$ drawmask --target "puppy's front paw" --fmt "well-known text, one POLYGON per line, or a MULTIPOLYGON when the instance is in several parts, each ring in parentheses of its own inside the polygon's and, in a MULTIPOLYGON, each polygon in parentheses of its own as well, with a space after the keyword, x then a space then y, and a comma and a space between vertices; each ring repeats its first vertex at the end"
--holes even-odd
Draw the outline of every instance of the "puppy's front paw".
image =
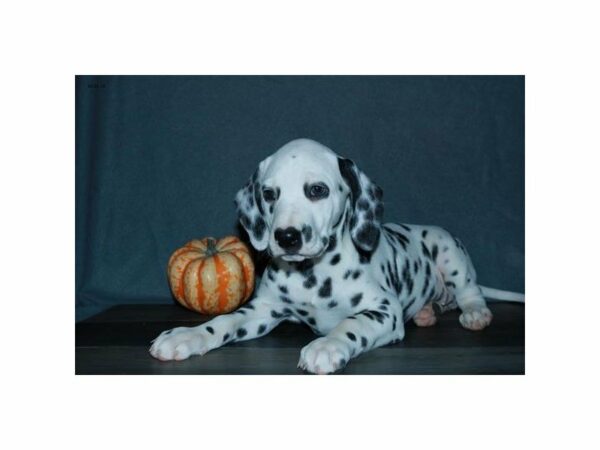
POLYGON ((467 329, 477 331, 481 330, 488 326, 491 322, 493 316, 490 310, 486 307, 478 307, 480 308, 465 309, 461 315, 460 314, 459 320, 462 326, 467 329))
POLYGON ((182 360, 186 359, 192 355, 201 355, 207 352, 206 340, 201 331, 195 328, 179 327, 162 332, 154 341, 149 351, 152 356, 162 361, 175 360, 182 360))
POLYGON ((347 344, 338 339, 326 337, 321 337, 311 342, 302 349, 298 367, 309 372, 317 374, 327 374, 332 373, 344 367, 349 359, 350 355, 350 350, 347 344))

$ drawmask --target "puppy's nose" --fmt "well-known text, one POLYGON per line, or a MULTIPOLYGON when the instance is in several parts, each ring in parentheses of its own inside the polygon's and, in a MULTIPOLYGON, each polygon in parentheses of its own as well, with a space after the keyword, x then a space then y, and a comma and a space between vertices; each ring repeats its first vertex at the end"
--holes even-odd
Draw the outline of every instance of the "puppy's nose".
POLYGON ((295 252, 301 248, 302 244, 302 238, 301 233, 297 228, 289 227, 285 229, 280 228, 276 229, 274 235, 275 239, 281 248, 285 250, 287 253, 291 253, 295 252))

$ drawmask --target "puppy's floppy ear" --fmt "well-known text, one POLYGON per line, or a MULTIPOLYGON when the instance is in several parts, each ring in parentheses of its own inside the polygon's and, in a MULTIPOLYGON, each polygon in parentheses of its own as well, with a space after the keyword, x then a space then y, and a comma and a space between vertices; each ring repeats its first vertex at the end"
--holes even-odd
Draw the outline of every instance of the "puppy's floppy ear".
POLYGON ((358 169, 354 162, 348 159, 338 157, 338 164, 341 175, 350 190, 349 223, 351 236, 356 246, 365 251, 371 252, 377 247, 379 240, 381 223, 383 215, 383 192, 381 188, 373 183, 363 172, 358 169))
POLYGON ((265 250, 268 244, 269 232, 264 208, 263 204, 261 178, 271 158, 269 157, 261 162, 255 172, 242 189, 237 192, 235 200, 240 222, 249 235, 252 245, 259 251, 265 250))

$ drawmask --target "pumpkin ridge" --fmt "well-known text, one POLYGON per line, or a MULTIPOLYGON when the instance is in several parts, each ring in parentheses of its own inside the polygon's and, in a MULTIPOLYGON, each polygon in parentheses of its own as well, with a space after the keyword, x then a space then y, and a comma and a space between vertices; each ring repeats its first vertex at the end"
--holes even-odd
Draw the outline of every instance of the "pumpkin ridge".
POLYGON ((251 259, 248 249, 244 248, 240 248, 229 250, 225 253, 229 253, 236 257, 240 263, 242 268, 242 276, 243 280, 244 292, 242 299, 243 304, 249 297, 253 290, 254 286, 253 279, 250 266, 245 258, 246 256, 250 261, 251 259), (239 251, 242 254, 238 255, 239 251))
POLYGON ((178 272, 176 267, 180 262, 180 260, 187 256, 189 253, 193 253, 194 249, 184 248, 182 250, 188 250, 181 253, 173 260, 169 269, 169 278, 174 279, 173 286, 173 293, 177 299, 187 303, 185 292, 185 275, 188 269, 189 265, 199 258, 199 256, 191 256, 178 272))
POLYGON ((187 270, 191 263, 195 261, 195 258, 191 258, 185 265, 182 270, 180 275, 177 280, 178 280, 178 284, 176 292, 176 297, 178 296, 184 303, 190 307, 185 295, 185 284, 184 280, 187 270))
POLYGON ((239 246, 245 244, 237 238, 235 238, 235 237, 230 240, 222 244, 220 243, 218 247, 219 247, 219 251, 223 252, 239 246))
POLYGON ((197 251, 196 249, 192 247, 188 247, 186 243, 186 246, 180 248, 173 253, 169 259, 168 265, 168 269, 169 273, 172 268, 172 266, 176 263, 177 259, 186 253, 192 251, 197 251))
POLYGON ((197 280, 196 284, 197 296, 197 303, 198 305, 195 309, 199 308, 201 311, 204 307, 205 294, 203 289, 202 270, 207 260, 203 258, 197 269, 197 280))
POLYGON ((217 247, 219 251, 223 251, 229 245, 237 243, 239 240, 237 237, 233 236, 229 237, 224 238, 217 243, 217 247), (227 242, 222 242, 225 241, 227 242))
POLYGON ((215 266, 217 277, 217 287, 219 295, 218 305, 220 310, 222 310, 227 306, 228 300, 227 287, 231 276, 228 270, 218 254, 215 254, 214 257, 215 266))

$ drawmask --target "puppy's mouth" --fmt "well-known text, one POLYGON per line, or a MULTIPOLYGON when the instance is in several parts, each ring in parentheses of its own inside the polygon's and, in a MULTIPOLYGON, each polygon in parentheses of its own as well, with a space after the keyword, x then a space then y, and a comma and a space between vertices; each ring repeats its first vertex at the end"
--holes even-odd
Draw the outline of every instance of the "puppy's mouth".
POLYGON ((306 259, 313 259, 319 257, 325 253, 326 247, 324 246, 315 253, 311 254, 301 254, 303 253, 290 254, 272 255, 276 258, 280 258, 287 262, 298 262, 302 261, 306 259))
POLYGON ((307 256, 298 254, 285 254, 280 256, 281 259, 287 262, 298 262, 311 257, 307 256))

